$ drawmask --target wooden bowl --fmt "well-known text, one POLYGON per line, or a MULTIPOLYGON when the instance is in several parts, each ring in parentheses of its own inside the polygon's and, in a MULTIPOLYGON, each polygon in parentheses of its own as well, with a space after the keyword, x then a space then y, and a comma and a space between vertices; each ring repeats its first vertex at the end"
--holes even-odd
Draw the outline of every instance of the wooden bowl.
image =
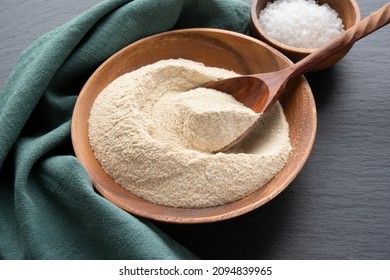
POLYGON ((274 49, 256 39, 237 33, 221 30, 201 28, 171 31, 145 38, 128 46, 112 56, 97 69, 84 86, 77 100, 72 118, 72 142, 77 157, 88 172, 96 190, 113 203, 127 211, 135 215, 163 222, 180 223, 205 223, 228 219, 246 213, 263 205, 283 191, 296 176, 303 166, 311 151, 315 136, 317 120, 315 104, 310 87, 303 76, 292 82, 288 89, 290 93, 287 98, 281 101, 290 127, 290 135, 293 151, 286 165, 274 179, 254 193, 240 200, 220 206, 197 209, 175 208, 154 204, 134 195, 120 186, 105 173, 96 159, 89 143, 88 134, 88 121, 91 107, 99 93, 112 81, 123 74, 163 59, 174 58, 183 58, 202 62, 208 66, 220 67, 236 71, 241 74, 245 74, 277 70, 290 65, 291 61, 274 49))
MULTIPOLYGON (((273 2, 276 0, 253 0, 251 10, 251 30, 256 37, 272 46, 282 52, 294 62, 297 62, 314 51, 316 49, 306 49, 293 47, 279 42, 268 35, 259 24, 259 15, 269 2, 273 2)), ((361 16, 359 6, 355 0, 319 0, 317 1, 320 5, 327 3, 330 7, 336 11, 343 22, 345 30, 360 22, 361 16)), ((353 44, 351 44, 326 60, 311 70, 312 72, 322 70, 331 67, 343 58, 349 51, 352 48, 353 44)))

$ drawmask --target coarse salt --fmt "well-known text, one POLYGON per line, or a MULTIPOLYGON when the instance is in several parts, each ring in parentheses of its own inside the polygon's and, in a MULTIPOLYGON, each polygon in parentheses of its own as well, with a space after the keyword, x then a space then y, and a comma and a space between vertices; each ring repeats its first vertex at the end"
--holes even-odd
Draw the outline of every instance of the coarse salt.
POLYGON ((260 12, 259 19, 260 25, 268 35, 279 42, 293 47, 309 49, 317 48, 326 43, 344 30, 344 26, 336 11, 330 8, 328 4, 320 5, 313 0, 278 0, 269 4, 260 12))

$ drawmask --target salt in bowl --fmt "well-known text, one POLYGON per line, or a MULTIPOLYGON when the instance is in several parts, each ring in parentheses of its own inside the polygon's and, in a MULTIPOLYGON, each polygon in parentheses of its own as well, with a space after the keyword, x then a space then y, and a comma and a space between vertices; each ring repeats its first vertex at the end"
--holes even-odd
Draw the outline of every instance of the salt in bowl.
MULTIPOLYGON (((297 62, 316 50, 314 49, 307 49, 290 46, 277 41, 266 33, 259 23, 259 16, 261 11, 266 7, 269 2, 275 2, 275 0, 253 0, 251 10, 251 30, 256 37, 277 49, 290 58, 293 62, 297 62)), ((347 29, 360 22, 361 16, 359 6, 355 0, 319 0, 316 2, 320 5, 327 4, 334 10, 335 10, 342 21, 345 29, 347 29)), ((313 72, 325 69, 331 67, 343 58, 349 51, 353 45, 351 44, 326 60, 313 69, 313 72)))

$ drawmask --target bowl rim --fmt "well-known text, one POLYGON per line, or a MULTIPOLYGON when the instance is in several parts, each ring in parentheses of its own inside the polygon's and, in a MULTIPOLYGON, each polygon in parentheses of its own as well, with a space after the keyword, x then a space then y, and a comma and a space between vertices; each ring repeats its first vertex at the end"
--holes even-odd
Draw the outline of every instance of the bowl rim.
MULTIPOLYGON (((288 45, 280 42, 276 40, 272 37, 267 34, 261 26, 259 22, 259 15, 257 12, 257 5, 260 0, 253 0, 251 5, 250 18, 251 24, 271 46, 274 46, 282 50, 285 50, 289 52, 294 53, 301 55, 309 55, 314 51, 319 48, 300 48, 288 45)), ((353 26, 357 24, 361 21, 361 14, 359 6, 356 0, 347 0, 352 4, 356 17, 356 19, 353 26)), ((274 2, 276 0, 268 0, 270 1, 274 2)))
POLYGON ((80 122, 80 116, 89 114, 90 107, 86 113, 85 101, 88 97, 88 89, 91 85, 93 81, 111 61, 124 53, 127 49, 135 47, 150 40, 154 40, 167 35, 171 36, 177 34, 189 34, 207 32, 211 33, 215 32, 223 34, 227 36, 235 36, 243 40, 250 40, 270 50, 282 59, 289 64, 293 64, 290 60, 280 52, 267 44, 247 35, 231 31, 211 28, 190 28, 188 29, 181 29, 164 32, 149 36, 132 43, 115 53, 100 65, 89 78, 83 87, 77 99, 72 116, 71 129, 71 137, 72 143, 76 156, 87 172, 95 189, 104 197, 119 207, 136 216, 150 219, 155 221, 180 224, 195 224, 215 222, 225 220, 239 216, 249 212, 267 203, 281 193, 295 178, 301 170, 306 162, 311 152, 314 143, 317 127, 317 116, 314 98, 309 85, 305 78, 302 75, 302 81, 309 90, 308 95, 309 101, 312 105, 311 133, 303 155, 288 175, 287 180, 283 180, 283 185, 270 195, 264 198, 258 199, 254 194, 258 193, 264 186, 250 195, 242 199, 226 204, 212 207, 202 208, 178 208, 151 203, 138 197, 121 187, 122 190, 113 189, 116 183, 111 179, 112 186, 105 185, 101 177, 95 175, 96 167, 90 167, 88 161, 92 151, 93 160, 97 161, 90 146, 88 138, 88 131, 82 131, 82 127, 85 127, 85 123, 80 122), (129 205, 127 200, 123 196, 124 192, 134 200, 135 204, 129 205))

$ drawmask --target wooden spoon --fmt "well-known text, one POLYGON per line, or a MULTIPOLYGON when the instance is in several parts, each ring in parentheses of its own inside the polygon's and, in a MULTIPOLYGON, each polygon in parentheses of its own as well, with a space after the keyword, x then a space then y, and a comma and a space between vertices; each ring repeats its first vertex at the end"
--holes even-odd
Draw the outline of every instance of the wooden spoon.
MULTIPOLYGON (((262 73, 242 76, 216 81, 203 85, 203 87, 215 89, 230 94, 237 100, 257 113, 263 113, 269 110, 282 95, 289 80, 295 77, 305 73, 321 62, 333 55, 340 50, 368 35, 374 31, 384 26, 390 22, 390 2, 380 9, 367 17, 359 23, 344 32, 294 65, 276 72, 262 73)), ((255 126, 255 124, 234 141, 216 152, 227 150, 243 139, 255 126)))

